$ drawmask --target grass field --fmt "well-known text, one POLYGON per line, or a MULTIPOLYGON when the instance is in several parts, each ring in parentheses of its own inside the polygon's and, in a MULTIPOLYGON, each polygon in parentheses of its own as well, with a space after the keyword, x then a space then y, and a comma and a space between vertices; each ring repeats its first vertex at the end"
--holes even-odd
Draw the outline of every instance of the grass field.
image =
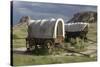
POLYGON ((78 57, 80 56, 40 56, 28 55, 24 55, 14 54, 13 58, 13 62, 15 62, 12 64, 17 65, 36 65, 40 64, 38 65, 43 64, 55 64, 64 63, 68 63, 81 62, 85 62, 96 61, 97 60, 96 57, 91 58, 83 56, 78 57))
MULTIPOLYGON (((97 57, 93 57, 91 58, 84 56, 57 56, 49 55, 45 55, 41 56, 43 55, 38 56, 34 55, 29 55, 19 54, 13 53, 13 57, 12 55, 13 59, 13 65, 31 65, 46 64, 54 64, 58 63, 56 64, 61 63, 66 63, 81 62, 96 61, 97 59, 97 57)), ((19 27, 14 29, 13 32, 13 33, 15 37, 12 41, 13 41, 13 45, 12 43, 13 47, 14 48, 25 47, 25 39, 23 39, 24 38, 27 36, 27 30, 25 29, 27 29, 25 25, 21 25, 23 26, 19 26, 19 27), (22 39, 16 39, 18 38, 22 38, 22 39)), ((93 24, 90 24, 89 28, 89 32, 87 36, 88 36, 88 38, 94 41, 97 41, 97 27, 96 23, 91 23, 93 24)), ((92 45, 88 43, 90 42, 86 42, 86 44, 90 45, 92 45)))

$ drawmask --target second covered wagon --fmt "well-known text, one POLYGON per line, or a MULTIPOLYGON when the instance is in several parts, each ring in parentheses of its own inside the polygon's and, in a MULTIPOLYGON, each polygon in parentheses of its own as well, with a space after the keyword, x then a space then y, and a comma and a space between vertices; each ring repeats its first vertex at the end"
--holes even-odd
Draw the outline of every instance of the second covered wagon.
POLYGON ((65 26, 65 36, 68 40, 68 38, 73 38, 80 37, 82 39, 87 39, 87 36, 86 36, 88 32, 89 23, 81 22, 76 22, 74 23, 66 23, 65 26))

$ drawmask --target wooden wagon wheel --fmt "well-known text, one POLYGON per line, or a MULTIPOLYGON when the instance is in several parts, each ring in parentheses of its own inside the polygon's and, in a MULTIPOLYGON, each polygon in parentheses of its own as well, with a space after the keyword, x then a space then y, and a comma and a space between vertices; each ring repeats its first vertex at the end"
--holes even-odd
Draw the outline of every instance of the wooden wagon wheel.
POLYGON ((32 51, 35 47, 35 43, 34 39, 29 39, 27 42, 27 47, 26 45, 27 51, 32 51))
POLYGON ((50 54, 52 54, 54 46, 53 42, 50 40, 46 40, 44 43, 44 48, 45 48, 47 53, 50 54))

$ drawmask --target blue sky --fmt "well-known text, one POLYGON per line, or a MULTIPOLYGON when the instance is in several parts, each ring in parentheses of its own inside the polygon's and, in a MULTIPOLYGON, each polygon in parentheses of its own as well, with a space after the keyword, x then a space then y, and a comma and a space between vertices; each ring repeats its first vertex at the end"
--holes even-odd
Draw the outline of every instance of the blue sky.
POLYGON ((66 21, 67 21, 72 18, 72 17, 75 13, 88 11, 92 11, 97 12, 97 7, 95 6, 90 5, 92 6, 89 5, 78 5, 64 4, 51 3, 47 3, 33 2, 18 1, 13 1, 13 22, 14 24, 18 23, 20 18, 23 16, 29 16, 33 19, 45 19, 58 18, 62 18, 66 21))

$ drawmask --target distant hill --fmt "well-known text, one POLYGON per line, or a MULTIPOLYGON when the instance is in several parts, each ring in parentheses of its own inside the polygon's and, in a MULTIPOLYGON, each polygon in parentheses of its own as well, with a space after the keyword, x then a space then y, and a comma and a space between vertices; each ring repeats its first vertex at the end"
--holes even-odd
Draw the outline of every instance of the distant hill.
POLYGON ((22 16, 19 21, 18 24, 14 25, 13 28, 13 37, 14 39, 19 38, 26 38, 27 36, 27 28, 28 30, 27 21, 31 18, 28 16, 22 16))
POLYGON ((71 19, 67 22, 65 23, 78 22, 84 22, 93 23, 97 22, 97 12, 87 11, 89 12, 82 12, 74 14, 72 19, 71 19))
POLYGON ((13 28, 13 37, 14 39, 19 38, 26 38, 27 36, 27 24, 25 23, 20 23, 16 24, 13 28))

